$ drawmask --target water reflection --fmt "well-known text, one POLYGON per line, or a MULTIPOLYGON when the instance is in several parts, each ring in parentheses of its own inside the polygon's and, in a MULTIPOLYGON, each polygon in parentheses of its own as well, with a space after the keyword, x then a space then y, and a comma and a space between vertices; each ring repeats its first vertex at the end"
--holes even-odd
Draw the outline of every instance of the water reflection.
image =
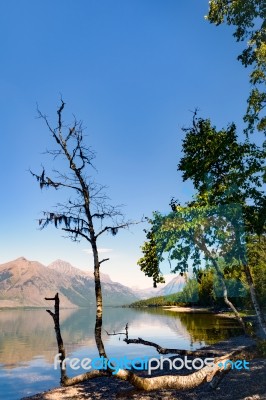
MULTIPOLYGON (((5 399, 13 400, 58 386, 60 378, 59 370, 53 370, 53 360, 57 351, 57 347, 52 318, 43 308, 35 310, 0 310, 0 393, 5 395, 5 399)), ((122 332, 125 326, 129 322, 129 338, 135 338, 140 337, 157 343, 164 347, 188 349, 195 349, 207 344, 220 340, 240 332, 233 320, 215 317, 211 315, 176 313, 162 309, 140 309, 104 308, 103 328, 110 332, 122 332)), ((97 357, 97 351, 94 341, 94 323, 95 313, 94 309, 81 309, 77 310, 61 310, 61 330, 68 356, 81 358, 86 357, 92 358, 97 357)), ((140 345, 128 345, 118 336, 109 336, 104 333, 103 338, 108 357, 118 357, 127 355, 129 359, 140 356, 154 357, 158 354, 154 348, 140 345)), ((74 375, 75 371, 68 370, 68 375, 74 375)))
MULTIPOLYGON (((189 348, 197 348, 205 344, 210 344, 241 332, 234 321, 226 318, 222 318, 207 314, 196 314, 176 313, 161 309, 146 310, 114 308, 105 308, 104 313, 103 326, 107 332, 122 332, 127 322, 129 325, 129 337, 139 337, 157 342, 161 345, 166 347, 189 348)), ((57 348, 52 319, 45 310, 4 310, 0 312, 0 363, 5 370, 29 362, 35 358, 41 357, 48 363, 52 363, 57 348)), ((81 309, 77 310, 61 310, 61 329, 67 353, 72 353, 83 347, 93 353, 97 352, 94 341, 94 309, 81 309)), ((128 351, 131 345, 127 345, 117 336, 109 336, 103 334, 104 340, 109 351, 119 353, 128 351)))
POLYGON ((230 337, 243 334, 243 330, 239 326, 237 322, 231 319, 220 316, 215 316, 208 314, 194 314, 191 318, 191 314, 180 313, 179 316, 181 322, 186 328, 190 334, 192 342, 198 341, 203 342, 207 345, 213 344, 219 341, 227 339, 230 337))

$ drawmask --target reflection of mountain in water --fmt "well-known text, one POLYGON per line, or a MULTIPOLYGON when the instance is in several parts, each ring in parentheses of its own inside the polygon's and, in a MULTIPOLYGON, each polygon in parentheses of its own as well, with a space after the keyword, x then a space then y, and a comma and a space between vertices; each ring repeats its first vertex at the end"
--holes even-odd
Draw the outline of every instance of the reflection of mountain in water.
MULTIPOLYGON (((52 362, 54 357, 57 352, 57 347, 52 318, 44 309, 39 310, 4 310, 0 312, 0 322, 1 326, 0 333, 0 363, 6 366, 15 367, 18 362, 27 362, 38 356, 43 356, 48 362, 52 362)), ((61 331, 67 352, 68 353, 72 352, 81 345, 91 348, 95 345, 94 336, 95 310, 92 308, 89 309, 69 310, 60 310, 61 331)), ((123 329, 128 321, 134 319, 135 312, 119 313, 118 309, 109 308, 104 310, 104 328, 109 332, 117 331, 123 329)))
MULTIPOLYGON (((46 359, 50 361, 56 352, 55 351, 56 347, 55 336, 51 317, 44 310, 34 311, 30 310, 26 311, 16 310, 7 310, 0 313, 1 328, 0 337, 0 363, 6 365, 15 366, 19 362, 29 361, 34 357, 43 355, 46 359)), ((61 315, 61 320, 62 322, 74 314, 74 310, 62 310, 61 315)), ((66 334, 65 338, 70 344, 73 339, 66 334)))
MULTIPOLYGON (((110 308, 104 308, 103 328, 109 332, 123 332, 126 324, 129 323, 129 337, 141 337, 148 340, 156 341, 161 345, 165 347, 189 348, 192 342, 201 342, 210 343, 231 336, 234 322, 225 318, 219 318, 211 315, 176 313, 164 310, 149 310, 110 308), (172 332, 171 341, 169 346, 169 332, 172 332)), ((29 362, 35 357, 42 357, 48 362, 52 363, 57 350, 57 346, 52 319, 45 310, 5 310, 0 312, 0 364, 4 364, 4 368, 13 368, 20 362, 29 362)), ((92 351, 96 351, 94 336, 95 310, 91 309, 67 310, 61 310, 61 330, 66 349, 68 355, 82 346, 92 351)), ((104 343, 127 348, 127 346, 123 341, 118 342, 118 336, 108 336, 103 332, 104 343)))

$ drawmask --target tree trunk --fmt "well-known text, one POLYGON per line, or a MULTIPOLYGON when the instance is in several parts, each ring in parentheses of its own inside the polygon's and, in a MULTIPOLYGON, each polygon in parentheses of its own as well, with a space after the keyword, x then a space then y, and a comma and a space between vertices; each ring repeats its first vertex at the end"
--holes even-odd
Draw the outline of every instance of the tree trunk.
POLYGON ((64 385, 64 382, 68 379, 66 374, 66 370, 67 369, 63 368, 63 363, 65 359, 65 350, 62 337, 61 335, 60 324, 60 314, 59 316, 60 308, 60 302, 58 293, 57 292, 54 298, 45 298, 45 300, 53 300, 55 301, 54 308, 54 313, 49 310, 46 310, 52 317, 54 321, 54 329, 55 329, 58 348, 58 352, 60 355, 59 361, 60 367, 61 378, 60 381, 61 385, 64 385))
POLYGON ((223 275, 217 262, 215 258, 208 249, 204 242, 195 237, 194 240, 195 242, 198 246, 212 262, 213 265, 220 280, 222 286, 223 292, 223 297, 225 302, 228 306, 233 312, 236 318, 239 322, 245 332, 247 333, 246 327, 244 322, 242 318, 235 307, 232 303, 228 298, 227 288, 224 279, 223 275))
MULTIPOLYGON (((244 269, 244 271, 248 284, 251 298, 254 309, 255 310, 259 325, 261 329, 261 332, 259 332, 259 336, 263 336, 261 337, 265 339, 266 337, 266 323, 263 311, 257 299, 257 297, 253 280, 250 269, 248 264, 247 259, 245 254, 241 253, 240 256, 240 260, 243 265, 244 269)), ((236 236, 237 240, 238 248, 241 249, 240 235, 239 230, 237 226, 235 226, 236 236)))
POLYGON ((245 324, 242 318, 237 310, 233 304, 228 298, 228 294, 226 285, 224 280, 223 275, 219 269, 219 267, 217 264, 217 268, 215 267, 218 276, 219 276, 223 291, 223 295, 224 301, 231 309, 239 322, 244 330, 246 332, 247 332, 245 324))
POLYGON ((261 330, 262 331, 260 336, 262 336, 265 340, 266 338, 266 323, 263 311, 257 299, 256 293, 252 276, 250 270, 249 266, 245 263, 244 264, 244 269, 246 277, 250 290, 251 299, 254 307, 261 330))
POLYGON ((102 319, 103 311, 102 304, 103 306, 102 295, 100 275, 100 265, 96 240, 94 233, 91 236, 91 243, 93 251, 94 261, 94 275, 95 287, 96 309, 95 334, 95 340, 99 355, 101 357, 107 358, 107 357, 102 339, 102 319))
MULTIPOLYGON (((116 375, 111 375, 108 377, 127 381, 133 385, 137 390, 150 391, 166 389, 172 389, 185 390, 194 388, 205 382, 211 382, 216 375, 222 375, 231 368, 231 363, 226 363, 226 369, 221 369, 219 364, 229 360, 233 361, 241 358, 241 353, 244 352, 245 359, 248 360, 252 359, 255 355, 251 352, 248 357, 247 348, 240 351, 238 350, 215 359, 213 367, 211 366, 206 366, 188 375, 164 375, 151 378, 141 377, 129 370, 120 369, 116 375)), ((101 376, 106 376, 106 372, 98 371, 92 371, 92 372, 79 375, 73 378, 69 378, 64 382, 64 386, 71 386, 78 383, 101 376)), ((217 383, 215 380, 214 385, 217 383)))

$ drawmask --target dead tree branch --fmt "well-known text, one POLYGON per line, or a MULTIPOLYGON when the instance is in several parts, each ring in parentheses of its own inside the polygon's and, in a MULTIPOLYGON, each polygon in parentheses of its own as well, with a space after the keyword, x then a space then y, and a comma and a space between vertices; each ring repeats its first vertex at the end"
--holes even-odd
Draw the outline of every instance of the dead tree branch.
MULTIPOLYGON (((224 371, 221 371, 219 364, 229 359, 233 360, 240 356, 243 351, 243 347, 234 351, 215 358, 213 367, 207 366, 188 375, 168 375, 149 378, 140 377, 131 371, 131 370, 119 369, 116 375, 112 375, 112 370, 109 369, 102 371, 97 370, 82 374, 72 378, 67 377, 66 371, 62 367, 62 363, 65 358, 65 351, 60 331, 59 312, 59 298, 58 292, 54 298, 46 298, 46 300, 55 300, 55 312, 53 313, 49 310, 46 311, 53 317, 54 321, 59 353, 61 353, 60 363, 61 375, 61 386, 71 386, 85 381, 103 376, 107 376, 129 382, 137 389, 147 391, 166 389, 176 389, 183 390, 193 388, 205 382, 211 382, 216 375, 218 375, 220 380, 223 377, 224 373, 231 369, 231 363, 226 364, 224 371)), ((109 334, 107 331, 107 335, 113 335, 124 334, 128 337, 128 325, 126 323, 125 332, 109 334)), ((150 345, 155 345, 154 343, 139 339, 141 344, 150 345)), ((252 347, 244 349, 246 352, 245 357, 247 359, 247 353, 252 347)), ((186 352, 186 354, 197 355, 197 352, 186 352)), ((213 386, 215 386, 218 380, 214 380, 213 386)), ((156 345, 159 349, 163 349, 160 346, 156 345)), ((134 341, 128 343, 138 343, 134 341)), ((169 350, 173 353, 173 348, 169 350)), ((249 358, 253 358, 251 354, 249 358)), ((178 354, 181 354, 180 349, 178 354)), ((214 353, 209 353, 213 356, 214 353)))
POLYGON ((197 350, 193 351, 180 349, 166 348, 161 347, 160 345, 150 341, 145 340, 141 338, 133 339, 126 339, 125 337, 124 341, 128 344, 141 344, 147 346, 154 347, 160 355, 161 354, 174 354, 190 356, 199 356, 212 357, 220 355, 220 351, 205 351, 204 348, 197 350))
POLYGON ((115 332, 115 331, 112 333, 108 333, 105 329, 105 331, 108 336, 120 335, 124 335, 127 337, 123 340, 126 341, 127 338, 128 340, 128 323, 127 323, 125 328, 125 332, 115 332))

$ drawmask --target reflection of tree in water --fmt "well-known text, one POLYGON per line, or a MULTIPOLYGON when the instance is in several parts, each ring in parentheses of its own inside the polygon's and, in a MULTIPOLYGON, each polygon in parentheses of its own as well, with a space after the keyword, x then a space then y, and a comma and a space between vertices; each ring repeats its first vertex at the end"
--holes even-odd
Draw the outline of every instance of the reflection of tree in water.
MULTIPOLYGON (((212 315, 176 313, 162 309, 137 309, 105 308, 103 326, 108 332, 120 332, 124 330, 126 324, 129 323, 129 333, 137 330, 141 333, 142 328, 150 335, 154 333, 153 324, 160 328, 161 340, 159 344, 167 347, 167 341, 165 337, 166 327, 170 328, 178 340, 185 339, 192 343, 197 341, 199 342, 212 343, 229 337, 239 332, 235 326, 235 322, 229 319, 216 317, 212 315)), ((54 357, 57 352, 57 347, 53 324, 50 317, 43 308, 36 310, 5 310, 0 312, 0 364, 4 364, 5 369, 16 367, 19 362, 29 362, 35 357, 44 357, 47 362, 52 363, 54 357)), ((88 350, 96 348, 94 338, 94 308, 89 309, 69 310, 61 310, 61 330, 68 355, 82 346, 86 346, 88 350)), ((106 344, 111 338, 103 334, 104 340, 106 344)), ((149 336, 143 338, 149 340, 149 336)))
POLYGON ((144 316, 143 314, 143 319, 148 322, 148 314, 150 314, 150 318, 151 322, 154 321, 154 317, 156 314, 156 322, 159 322, 161 326, 162 338, 163 341, 164 339, 163 335, 164 331, 164 328, 167 327, 175 334, 177 338, 186 338, 189 342, 190 340, 190 334, 187 329, 186 327, 175 313, 161 309, 162 310, 156 310, 152 309, 152 310, 147 311, 146 310, 144 316))
POLYGON ((161 318, 163 326, 167 326, 178 336, 190 338, 191 342, 191 347, 196 341, 200 344, 213 344, 219 341, 227 339, 230 337, 242 334, 242 330, 239 326, 236 321, 230 318, 216 316, 212 314, 198 313, 186 313, 182 312, 180 313, 161 308, 150 308, 138 310, 142 313, 146 314, 156 315, 156 318, 161 318))
MULTIPOLYGON (((57 352, 57 343, 51 318, 44 309, 38 309, 36 310, 4 310, 0 312, 0 364, 2 364, 7 368, 11 368, 16 367, 19 362, 29 362, 35 357, 44 357, 47 362, 52 363, 54 357, 57 352)), ((95 347, 94 331, 95 319, 95 311, 93 307, 89 309, 62 309, 60 312, 61 330, 66 349, 68 354, 75 351, 79 346, 85 346, 89 349, 95 347)), ((120 330, 124 328, 127 322, 134 320, 138 315, 134 310, 126 311, 117 309, 106 308, 104 311, 104 327, 107 331, 120 330)))
POLYGON ((229 318, 221 317, 214 316, 209 314, 192 314, 180 313, 179 317, 182 323, 186 328, 190 334, 193 341, 203 341, 207 344, 212 344, 218 341, 227 339, 230 337, 238 335, 244 332, 242 330, 239 326, 236 321, 229 318))

